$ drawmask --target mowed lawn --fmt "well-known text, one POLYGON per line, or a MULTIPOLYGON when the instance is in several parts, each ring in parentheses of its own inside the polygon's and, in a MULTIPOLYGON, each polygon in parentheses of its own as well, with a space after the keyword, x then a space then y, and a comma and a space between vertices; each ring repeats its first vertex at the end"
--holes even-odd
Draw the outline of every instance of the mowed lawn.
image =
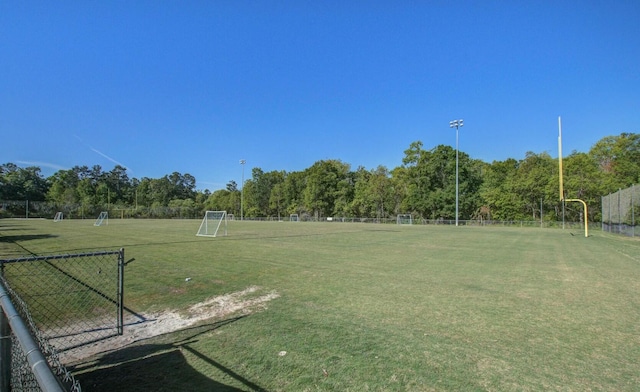
POLYGON ((212 297, 256 286, 259 293, 278 293, 278 297, 242 318, 232 314, 179 331, 140 341, 121 350, 93 358, 71 367, 85 390, 296 391, 634 391, 640 387, 640 240, 606 234, 592 226, 589 239, 577 230, 330 223, 231 221, 225 238, 196 237, 199 220, 110 220, 108 226, 94 227, 92 221, 32 221, 0 219, 0 255, 4 258, 32 254, 69 253, 126 248, 125 304, 130 311, 148 314, 168 309, 181 310, 212 297))

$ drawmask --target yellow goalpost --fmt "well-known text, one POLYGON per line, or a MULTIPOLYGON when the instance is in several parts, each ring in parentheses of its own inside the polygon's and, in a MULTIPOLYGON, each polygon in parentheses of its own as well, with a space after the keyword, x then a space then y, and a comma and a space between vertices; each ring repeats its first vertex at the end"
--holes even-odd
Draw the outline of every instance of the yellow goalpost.
POLYGON ((584 227, 585 237, 588 237, 588 217, 587 213, 588 211, 586 202, 580 199, 565 199, 564 195, 563 180, 562 152, 562 135, 561 118, 559 115, 558 120, 559 134, 558 138, 559 160, 559 191, 560 201, 565 202, 578 202, 582 203, 584 210, 584 227))

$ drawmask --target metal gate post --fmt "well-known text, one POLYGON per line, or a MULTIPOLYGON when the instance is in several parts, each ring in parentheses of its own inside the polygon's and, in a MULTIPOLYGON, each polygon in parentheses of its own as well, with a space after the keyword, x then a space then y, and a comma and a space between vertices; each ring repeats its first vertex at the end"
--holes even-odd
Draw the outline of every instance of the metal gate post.
POLYGON ((118 304, 117 330, 118 335, 123 335, 124 319, 123 321, 124 305, 124 271, 125 261, 124 248, 121 248, 118 258, 118 292, 117 296, 118 304))
POLYGON ((0 392, 9 392, 11 389, 10 385, 11 375, 11 354, 12 344, 10 327, 7 316, 5 314, 3 309, 0 309, 0 392))

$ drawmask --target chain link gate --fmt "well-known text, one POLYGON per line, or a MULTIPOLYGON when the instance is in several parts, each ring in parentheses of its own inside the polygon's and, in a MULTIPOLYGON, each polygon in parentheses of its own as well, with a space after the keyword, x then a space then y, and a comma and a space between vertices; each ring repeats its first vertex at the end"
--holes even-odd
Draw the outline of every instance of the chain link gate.
MULTIPOLYGON (((123 333, 123 308, 124 248, 117 251, 104 251, 87 253, 29 257, 0 260, 0 282, 8 294, 48 362, 50 366, 65 385, 70 385, 67 390, 80 391, 79 385, 59 361, 59 352, 82 346, 123 333)), ((0 357, 0 365, 5 366, 11 364, 11 382, 22 385, 11 385, 11 390, 41 390, 31 388, 35 380, 33 375, 25 377, 25 355, 14 349, 10 354, 12 358, 0 357)), ((8 369, 1 368, 2 375, 7 375, 8 369)))

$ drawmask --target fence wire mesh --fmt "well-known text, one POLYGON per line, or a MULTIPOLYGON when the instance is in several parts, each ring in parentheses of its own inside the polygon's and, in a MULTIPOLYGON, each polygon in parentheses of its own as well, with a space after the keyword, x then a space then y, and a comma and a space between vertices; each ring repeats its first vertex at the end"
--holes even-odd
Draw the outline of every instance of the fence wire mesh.
POLYGON ((637 234, 635 228, 640 210, 640 186, 634 185, 630 187, 602 197, 602 229, 605 231, 622 234, 630 236, 634 236, 637 234))
POLYGON ((33 355, 33 351, 25 353, 25 347, 18 337, 19 332, 12 329, 8 335, 3 331, 2 337, 10 336, 10 346, 4 346, 2 352, 3 359, 1 372, 8 379, 3 384, 2 389, 5 390, 29 392, 34 391, 64 390, 72 392, 81 392, 81 387, 79 383, 61 362, 58 352, 49 342, 37 328, 25 302, 8 286, 4 278, 0 276, 0 280, 3 290, 7 292, 16 311, 22 321, 21 325, 25 326, 29 335, 35 342, 39 351, 46 360, 48 368, 57 379, 54 389, 49 383, 48 388, 41 388, 36 371, 29 362, 28 356, 33 355), (9 351, 8 360, 5 356, 6 347, 9 351))
MULTIPOLYGON (((27 324, 49 364, 63 384, 67 386, 67 390, 80 391, 79 385, 61 363, 59 353, 72 348, 84 345, 122 333, 122 285, 124 261, 124 250, 76 254, 27 257, 0 261, 1 274, 0 278, 22 318, 27 324)), ((17 349, 12 349, 11 357, 11 390, 41 390, 38 388, 32 389, 35 379, 26 360, 26 354, 17 349)), ((13 348, 21 347, 13 344, 13 348)))

